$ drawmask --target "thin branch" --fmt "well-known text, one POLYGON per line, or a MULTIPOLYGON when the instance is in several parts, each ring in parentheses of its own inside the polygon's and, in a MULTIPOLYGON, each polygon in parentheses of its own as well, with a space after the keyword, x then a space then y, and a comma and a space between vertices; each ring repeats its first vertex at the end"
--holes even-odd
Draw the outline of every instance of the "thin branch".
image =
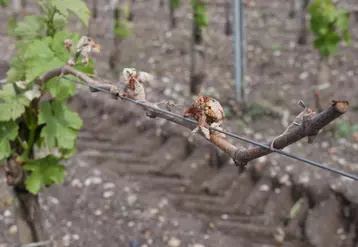
POLYGON ((92 86, 100 88, 104 90, 108 90, 109 91, 114 85, 106 83, 102 83, 95 80, 91 78, 87 75, 84 73, 80 72, 68 65, 64 65, 63 67, 60 67, 52 70, 40 76, 39 80, 40 84, 43 84, 54 77, 66 75, 72 75, 87 83, 92 86))
MULTIPOLYGON (((282 149, 300 140, 305 137, 311 138, 317 135, 320 130, 328 124, 343 114, 348 110, 349 104, 347 101, 332 101, 332 105, 327 109, 318 114, 316 114, 311 117, 309 116, 304 118, 302 124, 298 126, 293 127, 290 131, 278 137, 275 141, 275 145, 277 149, 282 149)), ((269 154, 273 152, 273 150, 261 147, 253 147, 253 148, 237 150, 233 158, 235 162, 239 165, 244 166, 250 161, 269 154)), ((271 146, 272 141, 267 144, 267 146, 271 146)))
MULTIPOLYGON (((269 154, 273 152, 278 152, 284 148, 300 140, 305 137, 308 137, 309 142, 312 142, 314 138, 322 128, 343 114, 348 111, 349 103, 346 101, 332 101, 332 105, 327 109, 318 114, 313 112, 314 114, 305 115, 301 124, 294 127, 275 138, 275 149, 270 149, 272 141, 265 145, 250 148, 236 147, 227 140, 216 134, 212 134, 209 141, 229 155, 235 162, 239 166, 244 167, 250 161, 269 154)), ((48 72, 40 77, 40 82, 43 83, 54 77, 69 74, 74 75, 92 87, 100 89, 112 94, 113 98, 127 99, 119 95, 118 94, 118 87, 112 84, 99 82, 78 71, 67 65, 48 72)), ((135 103, 147 112, 147 116, 154 118, 157 117, 165 119, 192 130, 198 125, 195 121, 191 121, 173 113, 169 114, 157 106, 157 104, 146 101, 137 102, 133 100, 129 100, 134 103, 135 103)), ((215 132, 220 130, 212 129, 215 132)))

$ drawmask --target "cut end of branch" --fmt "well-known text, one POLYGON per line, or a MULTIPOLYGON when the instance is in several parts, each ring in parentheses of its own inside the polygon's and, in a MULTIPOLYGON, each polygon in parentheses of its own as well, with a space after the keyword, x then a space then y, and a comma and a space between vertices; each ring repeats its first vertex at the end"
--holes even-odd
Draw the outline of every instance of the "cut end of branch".
POLYGON ((347 111, 349 107, 349 102, 347 101, 338 101, 332 100, 332 106, 335 107, 338 112, 343 113, 347 112, 347 111))

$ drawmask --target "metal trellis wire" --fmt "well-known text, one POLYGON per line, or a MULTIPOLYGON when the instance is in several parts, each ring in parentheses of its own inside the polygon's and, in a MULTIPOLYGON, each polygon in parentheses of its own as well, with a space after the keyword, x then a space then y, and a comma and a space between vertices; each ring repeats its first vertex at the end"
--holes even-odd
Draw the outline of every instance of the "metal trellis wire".
MULTIPOLYGON (((262 148, 267 149, 287 157, 300 161, 319 168, 324 169, 333 173, 335 173, 348 178, 358 181, 358 176, 354 174, 351 174, 335 168, 329 167, 323 164, 300 157, 296 155, 291 154, 281 150, 276 149, 272 149, 268 146, 246 138, 242 137, 232 133, 226 132, 226 131, 210 127, 208 127, 212 130, 217 132, 222 133, 233 138, 262 148)), ((140 101, 136 101, 136 100, 120 96, 119 97, 123 100, 131 102, 135 104, 140 105, 146 108, 152 109, 163 114, 170 116, 195 124, 197 124, 197 122, 193 120, 165 110, 158 107, 152 106, 140 101)), ((92 89, 113 95, 110 91, 97 87, 93 86, 81 81, 79 81, 63 76, 64 79, 71 81, 77 84, 83 85, 91 89, 92 89)))

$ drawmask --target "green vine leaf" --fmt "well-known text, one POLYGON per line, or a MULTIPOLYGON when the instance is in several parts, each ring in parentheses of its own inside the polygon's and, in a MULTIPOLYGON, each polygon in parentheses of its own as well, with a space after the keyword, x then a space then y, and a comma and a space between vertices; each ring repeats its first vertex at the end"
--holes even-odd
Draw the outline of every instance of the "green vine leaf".
POLYGON ((25 111, 25 107, 29 105, 30 101, 23 95, 22 94, 18 95, 16 93, 13 84, 5 84, 0 92, 0 100, 4 101, 0 103, 0 121, 4 121, 15 120, 22 115, 25 111))
POLYGON ((8 5, 9 1, 10 0, 0 0, 0 6, 4 8, 8 5))
POLYGON ((67 17, 66 19, 63 15, 62 15, 56 12, 54 16, 54 21, 53 19, 54 25, 54 29, 59 31, 64 29, 68 23, 67 17))
POLYGON ((132 29, 133 27, 131 22, 125 20, 121 20, 117 22, 115 29, 115 35, 120 38, 124 38, 129 37, 132 33, 132 29))
POLYGON ((69 149, 60 149, 61 155, 62 153, 62 158, 67 159, 75 155, 76 151, 75 145, 73 148, 69 149))
POLYGON ((59 184, 63 182, 65 174, 65 167, 59 163, 59 158, 49 155, 45 157, 37 160, 31 160, 26 163, 23 167, 26 171, 32 171, 25 181, 25 183, 27 190, 36 195, 40 190, 42 185, 51 185, 55 183, 59 184))
POLYGON ((180 6, 180 0, 170 0, 170 8, 175 9, 175 8, 179 8, 180 6))
POLYGON ((17 81, 21 81, 25 79, 25 74, 26 68, 24 62, 18 57, 13 57, 10 63, 10 68, 7 73, 7 80, 6 78, 7 83, 14 83, 17 81))
POLYGON ((201 27, 207 27, 209 23, 209 18, 207 12, 207 8, 203 0, 192 0, 192 3, 194 7, 194 9, 195 23, 201 27))
POLYGON ((45 88, 49 91, 51 95, 59 101, 63 101, 72 96, 75 95, 76 91, 76 84, 67 80, 61 79, 53 78, 46 83, 45 88))
POLYGON ((15 122, 11 121, 6 121, 8 122, 0 122, 0 160, 2 160, 10 156, 11 150, 9 141, 13 141, 15 140, 18 133, 18 126, 15 122))
POLYGON ((45 26, 44 19, 40 16, 26 16, 23 21, 18 23, 14 31, 13 30, 14 35, 19 36, 25 39, 32 39, 39 38, 43 36, 44 24, 45 26))
POLYGON ((310 14, 310 28, 315 36, 314 47, 319 50, 321 56, 328 56, 336 52, 338 48, 339 43, 342 41, 349 43, 351 39, 349 32, 349 15, 347 11, 343 9, 337 7, 333 4, 332 0, 313 0, 310 5, 308 9, 308 13, 310 14))
POLYGON ((46 124, 43 128, 41 132, 40 136, 43 140, 43 145, 50 149, 57 147, 61 149, 71 149, 75 147, 76 136, 78 131, 82 126, 83 122, 77 113, 71 111, 68 106, 60 102, 55 101, 51 103, 47 102, 41 104, 39 119, 39 124, 46 124))
POLYGON ((53 58, 46 61, 47 60, 42 60, 39 58, 26 62, 27 67, 26 74, 26 78, 28 81, 32 81, 44 73, 53 69, 63 66, 63 63, 57 58, 53 58))
POLYGON ((52 40, 49 36, 48 38, 40 40, 36 40, 30 43, 27 47, 24 57, 25 62, 26 66, 26 80, 32 81, 36 78, 44 73, 53 69, 59 67, 63 66, 63 62, 59 58, 55 57, 54 53, 49 46, 52 40))
POLYGON ((63 31, 58 31, 54 36, 50 46, 56 57, 57 57, 64 63, 66 63, 69 59, 72 54, 69 54, 64 45, 64 41, 67 39, 72 40, 72 41, 75 47, 76 45, 80 39, 81 38, 79 34, 71 33, 73 32, 63 31))
POLYGON ((126 8, 126 6, 122 7, 124 8, 117 9, 118 13, 117 12, 118 16, 114 18, 116 18, 114 25, 114 32, 116 36, 123 39, 129 37, 132 33, 133 26, 131 22, 127 20, 127 16, 129 15, 129 8, 126 8))
POLYGON ((88 24, 90 16, 90 12, 84 1, 80 0, 52 0, 52 3, 63 16, 67 19, 69 15, 69 11, 75 14, 82 22, 85 26, 88 26, 88 24))

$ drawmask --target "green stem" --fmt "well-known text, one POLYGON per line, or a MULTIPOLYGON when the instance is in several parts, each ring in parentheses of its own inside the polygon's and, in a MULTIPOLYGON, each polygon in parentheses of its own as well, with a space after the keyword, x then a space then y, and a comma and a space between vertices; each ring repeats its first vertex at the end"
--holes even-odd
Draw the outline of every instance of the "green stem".
POLYGON ((23 150, 27 150, 28 147, 26 143, 21 139, 19 135, 16 137, 16 139, 19 143, 23 149, 23 150))
POLYGON ((25 160, 29 158, 33 150, 34 143, 35 143, 36 125, 35 117, 33 113, 31 108, 28 108, 29 120, 29 129, 30 131, 28 144, 26 149, 25 150, 23 158, 25 159, 25 160))
POLYGON ((56 31, 54 25, 54 16, 57 12, 57 9, 50 6, 47 7, 49 8, 48 11, 49 11, 48 18, 46 22, 47 27, 46 31, 46 35, 49 36, 53 37, 56 31))

